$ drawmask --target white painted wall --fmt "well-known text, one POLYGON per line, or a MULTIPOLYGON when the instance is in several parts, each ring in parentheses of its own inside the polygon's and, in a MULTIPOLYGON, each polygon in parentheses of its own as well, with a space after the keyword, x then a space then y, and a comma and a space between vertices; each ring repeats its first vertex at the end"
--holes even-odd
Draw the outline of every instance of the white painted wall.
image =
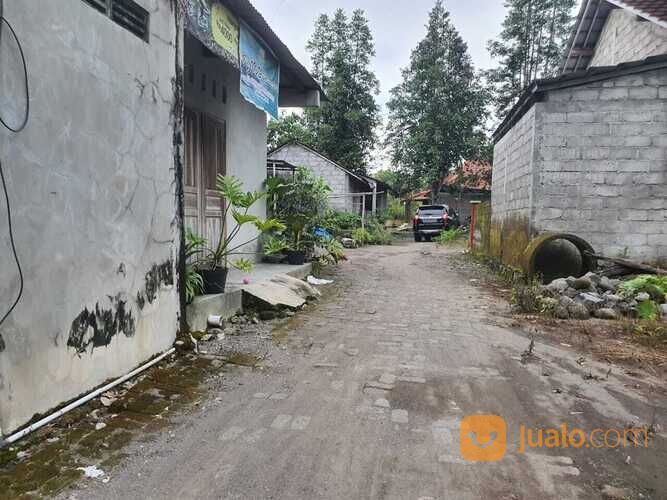
MULTIPOLYGON (((25 131, 15 135, 0 127, 0 154, 11 197, 16 245, 26 278, 22 301, 0 330, 5 349, 0 349, 0 432, 5 434, 26 422, 37 412, 44 412, 91 389, 110 378, 119 376, 172 345, 177 328, 178 302, 174 264, 177 242, 172 106, 175 98, 171 80, 175 77, 176 28, 169 0, 138 0, 151 14, 149 43, 138 38, 80 0, 23 0, 4 2, 4 15, 13 25, 23 45, 28 64, 31 95, 31 119, 25 131), (92 340, 93 327, 82 328, 83 337, 77 340, 84 353, 69 345, 77 318, 107 310, 110 317, 96 316, 97 325, 108 327, 109 338, 92 340), (113 326, 119 316, 131 317, 134 327, 113 326)), ((0 114, 13 123, 23 111, 22 69, 10 44, 8 30, 3 29, 0 56, 0 114)), ((0 314, 4 313, 18 290, 18 274, 10 253, 6 207, 0 202, 0 314)))
MULTIPOLYGON (((185 73, 185 105, 217 117, 226 123, 226 138, 227 154, 226 158, 227 174, 236 176, 243 181, 245 191, 263 191, 266 177, 266 161, 267 121, 266 114, 244 99, 240 93, 240 78, 239 71, 219 57, 202 57, 202 48, 198 41, 186 37, 185 52, 185 64, 194 66, 194 82, 190 81, 187 66, 185 73), (213 81, 217 82, 217 96, 213 97, 213 81), (206 74, 206 88, 202 91, 202 79, 206 74), (226 90, 226 104, 222 100, 223 86, 226 90)), ((257 232, 254 226, 244 226, 235 241, 241 243, 256 236, 257 232)), ((261 199, 249 212, 262 218, 266 218, 266 201, 261 199)), ((242 256, 248 258, 257 258, 259 245, 256 241, 239 250, 248 253, 242 256)), ((227 221, 229 232, 234 226, 235 222, 230 216, 227 221)))

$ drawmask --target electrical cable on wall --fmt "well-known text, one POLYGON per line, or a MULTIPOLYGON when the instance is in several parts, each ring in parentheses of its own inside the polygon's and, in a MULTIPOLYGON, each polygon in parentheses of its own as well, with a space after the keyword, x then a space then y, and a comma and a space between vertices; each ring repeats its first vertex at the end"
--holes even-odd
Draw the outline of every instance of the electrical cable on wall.
MULTIPOLYGON (((19 291, 16 298, 6 313, 0 319, 0 327, 7 318, 13 311, 21 299, 23 294, 24 286, 24 278, 14 239, 11 211, 11 206, 6 181, 3 170, 2 162, 0 160, 0 179, 7 209, 9 236, 11 248, 18 272, 19 276, 19 291)), ((3 1, 0 0, 0 43, 2 40, 2 28, 5 24, 15 40, 18 47, 23 67, 25 87, 25 114, 22 122, 17 128, 10 125, 0 116, 0 122, 6 128, 12 132, 17 133, 23 130, 27 124, 29 117, 29 91, 27 66, 22 46, 11 24, 3 17, 3 1)))

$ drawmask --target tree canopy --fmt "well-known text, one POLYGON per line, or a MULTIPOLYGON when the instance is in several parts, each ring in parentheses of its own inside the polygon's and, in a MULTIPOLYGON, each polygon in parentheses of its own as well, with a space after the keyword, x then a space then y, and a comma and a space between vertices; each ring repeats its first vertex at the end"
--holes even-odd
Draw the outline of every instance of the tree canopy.
POLYGON ((371 67, 371 61, 375 53, 373 37, 364 11, 356 9, 349 18, 341 8, 332 15, 320 14, 315 24, 315 29, 307 45, 311 58, 313 75, 320 81, 329 100, 320 107, 306 110, 304 123, 314 136, 314 148, 355 173, 365 173, 370 158, 370 154, 376 143, 376 128, 379 123, 379 109, 374 98, 379 92, 379 83, 371 67))
POLYGON ((475 73, 466 45, 453 25, 441 0, 437 0, 429 15, 426 35, 412 52, 409 65, 402 71, 402 82, 391 91, 391 98, 388 104, 389 112, 388 134, 386 143, 391 152, 393 162, 400 167, 402 172, 416 183, 439 187, 442 177, 460 162, 461 158, 482 150, 480 136, 485 115, 484 110, 486 95, 475 73))
POLYGON ((503 118, 526 87, 535 79, 553 76, 557 71, 566 43, 571 31, 573 19, 572 12, 577 0, 506 0, 507 13, 502 25, 503 29, 498 39, 489 41, 487 45, 490 55, 499 60, 497 67, 486 72, 486 77, 492 91, 498 119, 503 118))
POLYGON ((269 151, 273 150, 280 146, 289 142, 297 141, 310 147, 316 147, 316 139, 312 129, 310 129, 304 117, 296 114, 282 114, 279 120, 271 120, 268 125, 268 131, 267 142, 269 151))

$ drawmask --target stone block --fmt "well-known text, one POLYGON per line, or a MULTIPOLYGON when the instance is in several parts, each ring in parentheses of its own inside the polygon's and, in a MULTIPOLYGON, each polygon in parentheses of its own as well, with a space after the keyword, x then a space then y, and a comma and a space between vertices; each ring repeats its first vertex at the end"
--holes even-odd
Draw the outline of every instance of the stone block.
POLYGON ((195 298, 192 303, 187 306, 186 311, 186 318, 191 331, 195 332, 207 330, 207 320, 210 315, 218 315, 228 319, 242 311, 242 294, 240 290, 235 290, 222 294, 202 295, 195 298))

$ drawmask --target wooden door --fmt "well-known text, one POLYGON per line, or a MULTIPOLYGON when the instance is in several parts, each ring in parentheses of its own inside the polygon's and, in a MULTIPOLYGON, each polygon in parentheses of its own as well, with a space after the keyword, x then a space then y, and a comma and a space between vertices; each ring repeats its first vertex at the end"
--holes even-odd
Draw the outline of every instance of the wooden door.
POLYGON ((217 242, 221 232, 225 229, 223 221, 224 203, 216 190, 216 180, 218 175, 225 175, 226 171, 225 152, 225 123, 208 115, 202 115, 202 209, 203 219, 202 234, 210 243, 217 242))
POLYGON ((223 221, 224 205, 215 188, 217 175, 225 175, 226 169, 225 156, 226 150, 224 122, 190 109, 186 109, 184 115, 185 149, 184 184, 184 193, 185 227, 207 239, 209 246, 213 246, 217 243, 220 233, 225 229, 223 221))
POLYGON ((197 234, 202 234, 201 229, 201 199, 200 195, 201 189, 201 128, 199 113, 186 108, 184 114, 185 157, 184 172, 184 213, 186 230, 190 230, 197 234))

